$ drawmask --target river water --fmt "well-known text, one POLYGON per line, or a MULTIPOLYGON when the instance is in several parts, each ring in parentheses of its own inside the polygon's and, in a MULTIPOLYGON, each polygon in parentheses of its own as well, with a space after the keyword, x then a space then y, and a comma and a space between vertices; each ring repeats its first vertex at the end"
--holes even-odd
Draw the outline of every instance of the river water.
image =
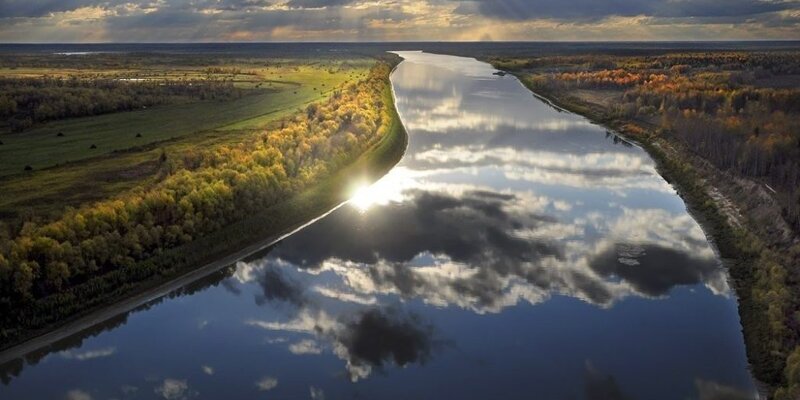
POLYGON ((166 297, 1 368, 0 399, 191 399, 195 398, 374 399, 750 399, 756 389, 748 371, 735 298, 724 270, 703 232, 673 188, 659 176, 647 153, 577 115, 559 111, 536 99, 513 76, 497 76, 489 65, 473 59, 400 51, 405 60, 392 75, 398 110, 409 134, 409 149, 400 164, 373 186, 352 186, 353 200, 326 217, 273 247, 166 297))

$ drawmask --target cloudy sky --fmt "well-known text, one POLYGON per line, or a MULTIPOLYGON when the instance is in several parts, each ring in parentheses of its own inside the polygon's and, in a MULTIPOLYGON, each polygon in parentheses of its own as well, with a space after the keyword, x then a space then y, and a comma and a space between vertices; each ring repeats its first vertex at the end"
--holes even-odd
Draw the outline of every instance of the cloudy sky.
POLYGON ((0 42, 94 42, 303 41, 528 40, 716 40, 739 39, 800 39, 800 0, 104 0, 0 0, 0 42))

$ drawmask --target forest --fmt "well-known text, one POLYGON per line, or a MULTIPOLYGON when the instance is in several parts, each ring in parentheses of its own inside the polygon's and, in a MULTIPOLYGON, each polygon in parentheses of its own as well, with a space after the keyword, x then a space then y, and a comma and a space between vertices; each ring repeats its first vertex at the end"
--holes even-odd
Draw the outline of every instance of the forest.
POLYGON ((800 228, 800 53, 792 51, 697 51, 673 53, 630 55, 595 54, 573 55, 551 55, 539 57, 504 56, 488 57, 496 68, 512 72, 537 95, 544 96, 560 106, 588 117, 622 133, 645 148, 658 161, 661 174, 676 186, 683 197, 706 225, 734 280, 749 359, 756 377, 766 383, 775 399, 794 399, 800 396, 800 292, 800 246, 797 239, 800 228), (743 222, 720 206, 720 194, 746 212, 743 222))
POLYGON ((780 193, 786 219, 796 228, 800 228, 800 87, 800 53, 711 53, 707 54, 673 54, 643 57, 583 56, 560 56, 529 60, 497 60, 495 64, 502 68, 536 69, 536 74, 529 79, 534 88, 555 91, 590 91, 578 94, 607 107, 609 118, 620 117, 637 119, 685 142, 692 150, 719 168, 761 180, 780 193))
POLYGON ((192 80, 125 81, 118 79, 88 79, 53 77, 39 77, 37 78, 0 78, 0 120, 5 121, 8 129, 13 132, 23 131, 38 123, 50 120, 88 116, 139 109, 184 100, 227 100, 243 95, 243 90, 235 88, 232 82, 202 79, 192 80))
MULTIPOLYGON (((272 233, 288 228, 280 219, 293 212, 287 202, 305 190, 331 177, 378 144, 399 127, 387 78, 396 59, 387 61, 373 62, 368 74, 332 89, 321 101, 312 102, 263 129, 215 145, 181 147, 179 151, 160 149, 153 177, 105 199, 80 204, 46 216, 21 215, 0 225, 0 342, 10 343, 30 332, 95 305, 142 280, 173 273, 185 263, 203 261, 203 251, 220 250, 206 243, 242 240, 248 236, 239 229, 234 240, 219 233, 266 210, 278 210, 272 233)), ((222 82, 219 87, 202 85, 192 89, 158 87, 153 90, 181 95, 234 94, 235 88, 222 82)), ((129 99, 136 102, 147 98, 146 91, 134 91, 129 99)), ((127 85, 110 85, 127 93, 127 85)), ((302 204, 297 206, 319 208, 320 204, 302 204)), ((127 104, 124 98, 114 104, 127 104)))

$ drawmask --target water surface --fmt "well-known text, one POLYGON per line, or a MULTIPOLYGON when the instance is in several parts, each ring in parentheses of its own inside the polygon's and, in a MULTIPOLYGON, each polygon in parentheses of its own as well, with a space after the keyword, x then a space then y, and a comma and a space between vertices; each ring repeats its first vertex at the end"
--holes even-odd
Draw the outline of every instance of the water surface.
POLYGON ((227 398, 544 399, 753 399, 754 386, 748 372, 735 300, 724 270, 704 234, 672 187, 659 176, 648 154, 581 117, 556 110, 536 99, 513 76, 496 76, 491 66, 471 59, 402 51, 405 60, 392 75, 398 109, 409 134, 409 148, 402 162, 374 186, 354 185, 352 202, 265 252, 240 262, 159 301, 4 367, 0 398, 139 399, 227 398))

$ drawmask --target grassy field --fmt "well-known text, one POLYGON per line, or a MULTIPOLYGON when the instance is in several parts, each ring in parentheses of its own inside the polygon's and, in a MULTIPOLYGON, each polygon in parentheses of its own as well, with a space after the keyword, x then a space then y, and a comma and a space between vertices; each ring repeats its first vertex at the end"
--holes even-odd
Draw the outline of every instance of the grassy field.
POLYGON ((238 142, 250 135, 264 130, 308 104, 330 96, 333 91, 347 82, 362 79, 374 63, 373 59, 358 58, 345 62, 326 60, 272 60, 267 64, 250 60, 237 64, 206 66, 148 66, 142 69, 0 68, 0 77, 73 77, 79 79, 92 79, 97 76, 135 80, 199 79, 230 80, 245 91, 241 98, 225 101, 208 100, 162 105, 142 110, 52 121, 18 133, 0 132, 0 192, 0 218, 7 220, 20 216, 34 215, 46 218, 59 214, 66 207, 102 199, 156 179, 159 158, 163 155, 180 154, 198 146, 206 147, 218 144, 238 142), (33 171, 24 171, 29 165, 33 171))
MULTIPOLYGON (((0 134, 3 144, 0 149, 0 177, 23 173, 26 166, 38 170, 66 163, 108 154, 114 152, 216 129, 229 131, 262 128, 269 122, 282 117, 308 103, 324 97, 346 81, 363 77, 370 64, 366 61, 344 69, 333 69, 324 64, 312 65, 292 65, 248 70, 249 74, 234 74, 228 77, 237 85, 248 89, 243 97, 232 101, 202 101, 160 106, 144 110, 54 121, 24 132, 0 134)), ((0 69, 0 77, 22 74, 26 76, 60 76, 72 74, 86 79, 87 72, 78 73, 73 70, 36 69, 19 71, 0 69)), ((127 72, 124 79, 172 79, 176 77, 174 69, 157 76, 149 69, 148 74, 127 72)), ((186 75, 189 79, 210 78, 206 75, 186 75)), ((216 75, 215 80, 224 78, 216 75)))
MULTIPOLYGON (((328 169, 278 201, 264 205, 257 203, 253 212, 246 214, 246 218, 222 224, 212 232, 198 236, 180 245, 161 248, 144 258, 86 279, 76 280, 59 292, 27 303, 19 318, 12 317, 0 330, 6 337, 4 347, 46 331, 67 321, 84 316, 121 300, 154 288, 204 266, 214 266, 224 257, 240 253, 257 243, 268 242, 319 216, 347 199, 354 181, 360 182, 376 180, 395 165, 403 155, 406 145, 406 135, 395 109, 388 76, 389 66, 382 63, 376 69, 382 74, 380 80, 373 78, 360 86, 364 89, 348 90, 339 97, 321 103, 326 105, 328 112, 339 113, 334 119, 340 122, 356 100, 370 107, 380 106, 381 124, 364 146, 340 159, 330 158, 328 169), (365 95, 359 96, 360 90, 369 90, 369 101, 365 95)), ((54 168, 50 178, 61 173, 64 181, 76 182, 82 174, 94 174, 98 177, 107 176, 119 158, 115 155, 100 159, 92 158, 64 167, 54 168)), ((201 140, 191 137, 170 141, 168 155, 188 151, 202 143, 225 143, 249 129, 230 129, 205 133, 201 140)), ((160 149, 130 151, 130 161, 140 156, 140 168, 149 168, 150 162, 146 158, 155 155, 160 158, 160 149)), ((245 152, 255 150, 263 137, 247 138, 241 147, 245 152)), ((243 158, 239 157, 225 169, 230 172, 236 169, 243 158)), ((291 120, 295 124, 308 117, 305 110, 291 120)), ((83 191, 92 192, 91 182, 87 182, 83 191)), ((29 186, 20 192, 35 192, 35 187, 29 186)), ((362 118, 368 111, 361 111, 353 118, 362 118)), ((114 186, 113 180, 108 180, 102 187, 114 186)), ((59 178, 45 183, 59 185, 59 178)), ((58 202, 56 193, 51 193, 53 202, 58 202)), ((197 175, 207 176, 207 171, 198 171, 197 175)), ((323 130, 310 126, 310 132, 323 130)), ((342 121, 345 130, 350 126, 342 121)), ((282 132, 291 130, 291 125, 282 132)), ((249 173, 258 173, 250 168, 249 173)))

